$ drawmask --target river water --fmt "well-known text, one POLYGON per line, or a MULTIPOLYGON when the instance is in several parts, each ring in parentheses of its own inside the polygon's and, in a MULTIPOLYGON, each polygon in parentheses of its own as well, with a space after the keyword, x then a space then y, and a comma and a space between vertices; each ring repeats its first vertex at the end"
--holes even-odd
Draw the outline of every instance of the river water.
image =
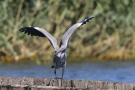
MULTIPOLYGON (((99 80, 103 81, 120 82, 124 82, 135 83, 135 62, 131 61, 111 61, 103 62, 99 61, 101 62, 92 62, 74 63, 67 63, 67 65, 64 76, 64 79, 83 80, 99 80)), ((40 65, 27 63, 17 63, 13 64, 1 64, 0 67, 0 76, 2 76, 7 77, 5 76, 12 77, 28 77, 45 78, 54 78, 54 69, 51 69, 51 64, 40 65)), ((61 77, 61 70, 60 68, 57 72, 58 76, 61 77)))

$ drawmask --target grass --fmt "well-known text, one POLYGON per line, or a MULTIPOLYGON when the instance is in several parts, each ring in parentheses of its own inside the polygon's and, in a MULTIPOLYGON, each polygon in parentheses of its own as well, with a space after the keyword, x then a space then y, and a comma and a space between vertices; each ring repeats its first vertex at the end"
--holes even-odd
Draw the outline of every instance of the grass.
POLYGON ((68 47, 68 52, 67 50, 69 60, 77 60, 85 58, 97 60, 98 59, 104 60, 121 59, 121 60, 126 59, 134 59, 135 57, 135 20, 135 0, 128 1, 122 0, 114 0, 116 1, 111 0, 107 1, 103 0, 93 1, 95 0, 77 0, 79 1, 73 0, 56 0, 58 1, 52 0, 47 1, 41 0, 31 0, 27 1, 23 0, 17 1, 19 0, 2 0, 0 3, 1 12, 0 17, 0 28, 1 26, 0 35, 0 59, 5 62, 10 61, 26 59, 26 58, 35 59, 35 57, 42 61, 51 60, 51 55, 53 55, 54 51, 48 40, 44 38, 36 37, 32 37, 19 32, 19 29, 26 26, 36 26, 41 27, 45 29, 53 35, 60 43, 60 40, 65 31, 72 25, 82 20, 87 17, 95 17, 93 20, 79 28, 72 36, 69 42, 68 47), (8 58, 12 60, 4 59, 8 57, 8 58))

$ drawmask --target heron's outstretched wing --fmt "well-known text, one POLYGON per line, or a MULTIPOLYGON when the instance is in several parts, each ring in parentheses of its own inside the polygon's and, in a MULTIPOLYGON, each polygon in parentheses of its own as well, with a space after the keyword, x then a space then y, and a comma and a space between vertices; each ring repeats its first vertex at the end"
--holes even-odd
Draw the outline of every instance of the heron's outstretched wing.
POLYGON ((59 47, 58 46, 57 41, 52 35, 42 28, 37 27, 33 27, 29 26, 30 27, 25 27, 20 29, 19 31, 20 31, 32 36, 36 36, 47 37, 54 48, 56 52, 57 51, 59 47))
POLYGON ((68 41, 70 37, 76 29, 80 26, 87 23, 85 22, 89 22, 88 21, 93 19, 95 17, 90 17, 92 18, 85 19, 80 22, 75 24, 68 29, 62 38, 61 42, 60 43, 60 47, 62 48, 66 48, 67 46, 68 41))

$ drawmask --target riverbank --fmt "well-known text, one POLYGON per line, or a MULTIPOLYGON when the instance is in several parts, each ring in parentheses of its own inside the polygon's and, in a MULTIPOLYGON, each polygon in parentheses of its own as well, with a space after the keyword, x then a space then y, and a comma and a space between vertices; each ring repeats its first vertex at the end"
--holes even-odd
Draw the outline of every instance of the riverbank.
MULTIPOLYGON (((89 56, 91 55, 84 56, 77 54, 72 55, 72 54, 67 56, 68 61, 71 62, 82 62, 82 60, 85 61, 83 60, 92 61, 110 61, 121 60, 119 61, 124 60, 124 61, 126 60, 130 60, 128 61, 133 60, 135 59, 135 54, 128 54, 130 53, 124 54, 119 54, 116 52, 117 53, 112 53, 104 54, 96 56, 89 56)), ((29 59, 30 60, 34 60, 36 62, 52 62, 52 56, 50 55, 46 56, 48 55, 40 56, 42 55, 38 55, 38 53, 30 53, 26 55, 11 56, 13 55, 7 56, 2 56, 1 54, 0 59, 1 61, 0 62, 3 63, 8 63, 19 62, 24 61, 29 59)))

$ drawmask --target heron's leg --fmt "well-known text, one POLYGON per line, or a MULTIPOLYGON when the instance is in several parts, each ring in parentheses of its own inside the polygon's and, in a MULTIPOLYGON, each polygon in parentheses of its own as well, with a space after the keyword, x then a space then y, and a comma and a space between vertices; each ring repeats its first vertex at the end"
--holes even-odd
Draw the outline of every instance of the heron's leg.
POLYGON ((56 67, 54 70, 55 78, 53 79, 59 79, 57 76, 56 71, 56 67))
POLYGON ((64 75, 66 64, 66 62, 65 62, 62 68, 62 80, 64 75))
POLYGON ((63 79, 64 71, 65 71, 65 67, 63 67, 62 70, 62 78, 60 79, 63 79))
POLYGON ((56 67, 54 70, 55 77, 57 77, 56 72, 56 67))

